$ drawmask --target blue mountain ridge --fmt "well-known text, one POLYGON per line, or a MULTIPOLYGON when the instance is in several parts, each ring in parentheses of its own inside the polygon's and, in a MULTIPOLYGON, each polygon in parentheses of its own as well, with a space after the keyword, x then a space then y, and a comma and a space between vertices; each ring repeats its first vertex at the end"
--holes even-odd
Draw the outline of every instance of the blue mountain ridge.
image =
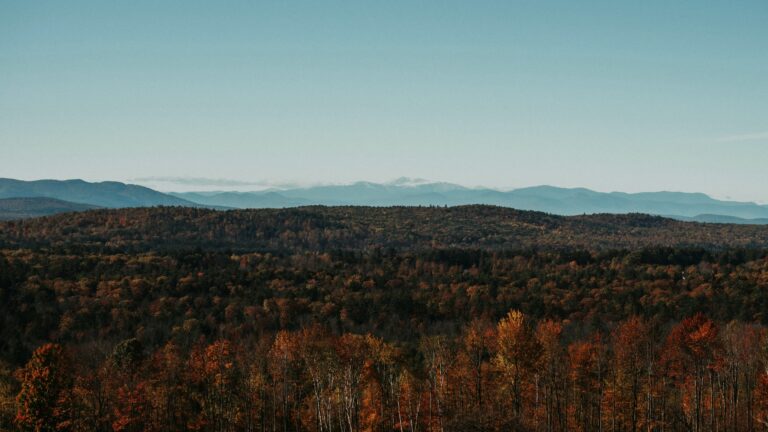
MULTIPOLYGON (((109 208, 163 206, 213 207, 218 209, 237 208, 280 208, 313 205, 408 206, 450 206, 476 204, 496 205, 524 210, 532 210, 562 215, 573 215, 603 213, 644 213, 691 221, 714 223, 740 223, 761 224, 768 223, 768 206, 754 203, 718 200, 701 193, 671 192, 666 191, 634 193, 616 192, 599 192, 584 188, 565 188, 543 185, 505 191, 488 188, 470 188, 455 184, 401 179, 388 183, 359 182, 343 185, 327 185, 244 192, 231 191, 164 193, 142 186, 111 181, 92 183, 81 180, 44 180, 28 181, 0 178, 0 198, 49 198, 76 204, 109 208)), ((65 206, 61 209, 87 209, 91 207, 65 206)), ((36 214, 20 208, 18 214, 36 214)))

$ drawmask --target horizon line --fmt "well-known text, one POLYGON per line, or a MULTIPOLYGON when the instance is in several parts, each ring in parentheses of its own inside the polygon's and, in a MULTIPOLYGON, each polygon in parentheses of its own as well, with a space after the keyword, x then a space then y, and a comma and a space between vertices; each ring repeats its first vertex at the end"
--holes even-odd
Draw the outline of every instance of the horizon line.
POLYGON ((768 204, 760 200, 737 200, 727 196, 721 197, 702 191, 689 191, 665 189, 661 190, 643 190, 632 192, 617 190, 606 191, 583 186, 563 186, 554 184, 544 183, 515 187, 499 187, 480 185, 464 185, 460 183, 445 181, 438 181, 417 177, 402 176, 389 181, 379 182, 380 181, 361 180, 345 182, 307 182, 251 181, 235 179, 186 176, 145 176, 121 180, 107 179, 63 178, 46 178, 24 179, 5 177, 0 177, 1 179, 30 182, 39 181, 81 181, 92 184, 108 182, 114 182, 145 187, 164 193, 243 193, 305 189, 320 187, 335 187, 352 186, 358 184, 369 184, 404 188, 431 185, 449 185, 477 191, 488 190, 505 193, 526 189, 540 188, 547 187, 566 190, 576 190, 580 189, 603 194, 625 194, 632 195, 648 193, 667 193, 700 194, 712 199, 725 202, 753 204, 762 206, 768 204), (201 186, 202 189, 175 190, 162 187, 157 187, 157 183, 162 183, 191 186, 201 186), (223 187, 230 186, 235 189, 205 189, 206 186, 211 187, 223 187), (256 189, 240 189, 236 186, 244 187, 249 186, 262 186, 256 189))

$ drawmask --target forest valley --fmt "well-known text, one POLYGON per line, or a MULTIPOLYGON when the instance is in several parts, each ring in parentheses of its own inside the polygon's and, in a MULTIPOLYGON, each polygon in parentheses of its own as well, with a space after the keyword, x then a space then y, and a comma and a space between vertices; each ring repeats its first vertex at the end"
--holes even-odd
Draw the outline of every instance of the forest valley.
POLYGON ((686 223, 641 215, 562 217, 481 206, 462 208, 317 208, 223 212, 178 208, 101 210, 0 224, 0 431, 263 431, 278 432, 649 431, 689 432, 768 431, 768 256, 766 228, 686 223))

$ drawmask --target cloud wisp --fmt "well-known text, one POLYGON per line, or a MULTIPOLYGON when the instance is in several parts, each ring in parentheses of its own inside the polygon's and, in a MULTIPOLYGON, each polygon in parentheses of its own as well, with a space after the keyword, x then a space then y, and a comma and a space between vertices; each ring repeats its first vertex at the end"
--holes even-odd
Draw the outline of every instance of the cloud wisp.
POLYGON ((130 179, 130 181, 141 182, 155 182, 172 183, 190 186, 253 186, 255 185, 259 186, 263 185, 263 182, 242 181, 238 180, 219 178, 193 177, 182 177, 160 176, 149 176, 130 179))
POLYGON ((259 190, 273 188, 289 188, 296 187, 296 184, 287 182, 277 182, 264 180, 254 181, 247 181, 223 178, 192 177, 176 176, 149 176, 130 179, 127 181, 143 184, 162 185, 163 189, 178 187, 183 189, 198 188, 206 190, 213 188, 224 188, 237 190, 248 189, 259 190))
POLYGON ((716 140, 717 142, 722 143, 734 143, 745 142, 764 141, 768 141, 768 131, 764 132, 760 132, 754 133, 733 135, 721 137, 716 140))

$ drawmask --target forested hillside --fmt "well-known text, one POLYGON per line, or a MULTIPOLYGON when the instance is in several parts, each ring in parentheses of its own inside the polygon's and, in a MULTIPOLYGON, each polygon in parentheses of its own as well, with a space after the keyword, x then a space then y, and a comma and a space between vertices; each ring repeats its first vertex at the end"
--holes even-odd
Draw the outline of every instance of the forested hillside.
POLYGON ((608 250, 658 246, 724 248, 768 248, 768 226, 752 226, 721 224, 698 224, 639 214, 611 215, 559 216, 492 206, 462 206, 455 207, 305 207, 294 209, 271 209, 222 211, 179 207, 137 208, 93 211, 0 224, 0 247, 62 247, 78 250, 105 251, 139 251, 202 248, 207 250, 284 251, 372 250, 377 248, 403 250, 421 250, 439 248, 464 248, 490 250, 561 249, 608 250))
POLYGON ((763 227, 687 223, 642 215, 561 217, 494 207, 472 206, 452 208, 311 208, 222 212, 183 208, 101 210, 0 224, 0 429, 22 430, 215 431, 601 431, 768 431, 768 231, 763 227))

